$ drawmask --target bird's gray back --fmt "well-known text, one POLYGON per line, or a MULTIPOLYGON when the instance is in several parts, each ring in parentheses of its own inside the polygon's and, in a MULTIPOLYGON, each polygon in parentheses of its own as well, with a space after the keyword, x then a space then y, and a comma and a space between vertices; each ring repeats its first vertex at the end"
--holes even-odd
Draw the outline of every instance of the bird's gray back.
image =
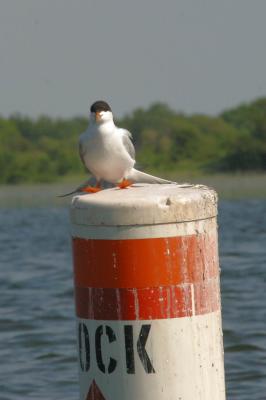
POLYGON ((132 135, 131 134, 128 130, 120 128, 120 129, 122 136, 123 145, 124 145, 127 151, 132 159, 135 160, 135 149, 133 144, 131 140, 132 139, 132 135))

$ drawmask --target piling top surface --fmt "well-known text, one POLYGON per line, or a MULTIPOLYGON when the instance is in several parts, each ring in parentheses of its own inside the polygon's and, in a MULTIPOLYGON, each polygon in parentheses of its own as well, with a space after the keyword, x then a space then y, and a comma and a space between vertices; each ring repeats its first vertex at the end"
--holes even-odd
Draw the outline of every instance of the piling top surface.
POLYGON ((82 225, 101 226, 153 225, 157 224, 176 223, 210 218, 217 216, 217 196, 215 191, 205 186, 199 185, 195 185, 151 184, 137 184, 127 189, 119 189, 117 188, 107 189, 94 194, 82 194, 73 197, 71 208, 71 220, 73 224, 82 225))

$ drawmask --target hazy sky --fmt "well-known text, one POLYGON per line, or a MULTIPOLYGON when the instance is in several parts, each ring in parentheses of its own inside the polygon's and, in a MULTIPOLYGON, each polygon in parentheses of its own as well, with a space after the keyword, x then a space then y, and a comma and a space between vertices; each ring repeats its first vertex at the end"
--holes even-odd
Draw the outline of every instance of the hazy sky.
POLYGON ((121 116, 139 106, 146 106, 155 101, 166 102, 175 109, 187 112, 217 113, 224 109, 266 94, 266 0, 0 0, 0 114, 6 116, 17 111, 32 116, 43 114, 54 116, 86 115, 89 106, 94 100, 103 99, 109 101, 116 115, 121 116))

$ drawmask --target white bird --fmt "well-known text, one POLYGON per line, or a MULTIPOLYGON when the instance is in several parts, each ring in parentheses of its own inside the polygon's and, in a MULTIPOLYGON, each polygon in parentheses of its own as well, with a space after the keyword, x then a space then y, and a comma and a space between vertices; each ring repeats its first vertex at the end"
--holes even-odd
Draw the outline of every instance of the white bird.
POLYGON ((79 144, 79 151, 80 157, 87 170, 90 171, 96 180, 96 186, 88 186, 88 181, 69 194, 75 193, 77 191, 83 191, 93 193, 101 190, 101 181, 105 181, 116 185, 123 189, 135 183, 157 183, 161 184, 173 182, 144 173, 134 168, 135 162, 135 150, 131 140, 132 136, 128 130, 117 127, 114 123, 112 111, 109 105, 103 101, 97 101, 90 107, 90 122, 86 131, 80 135, 79 144))

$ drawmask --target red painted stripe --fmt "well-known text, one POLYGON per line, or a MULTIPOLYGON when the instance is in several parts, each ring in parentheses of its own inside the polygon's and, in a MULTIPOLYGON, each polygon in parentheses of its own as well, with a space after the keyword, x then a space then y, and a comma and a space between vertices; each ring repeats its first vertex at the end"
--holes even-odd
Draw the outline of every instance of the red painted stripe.
POLYGON ((184 317, 193 315, 193 308, 196 316, 218 310, 220 306, 219 301, 219 282, 217 278, 204 282, 193 284, 194 292, 192 296, 192 284, 173 285, 165 287, 139 288, 140 289, 126 288, 86 288, 76 287, 75 291, 76 305, 76 313, 78 317, 86 319, 105 320, 138 320, 161 319, 184 317), (194 298, 194 305, 192 303, 194 298))
POLYGON ((78 238, 73 238, 73 250, 75 285, 81 287, 112 288, 141 288, 178 285, 185 283, 191 283, 202 282, 218 276, 218 256, 216 235, 205 233, 195 235, 179 237, 121 240, 90 240, 78 238))

